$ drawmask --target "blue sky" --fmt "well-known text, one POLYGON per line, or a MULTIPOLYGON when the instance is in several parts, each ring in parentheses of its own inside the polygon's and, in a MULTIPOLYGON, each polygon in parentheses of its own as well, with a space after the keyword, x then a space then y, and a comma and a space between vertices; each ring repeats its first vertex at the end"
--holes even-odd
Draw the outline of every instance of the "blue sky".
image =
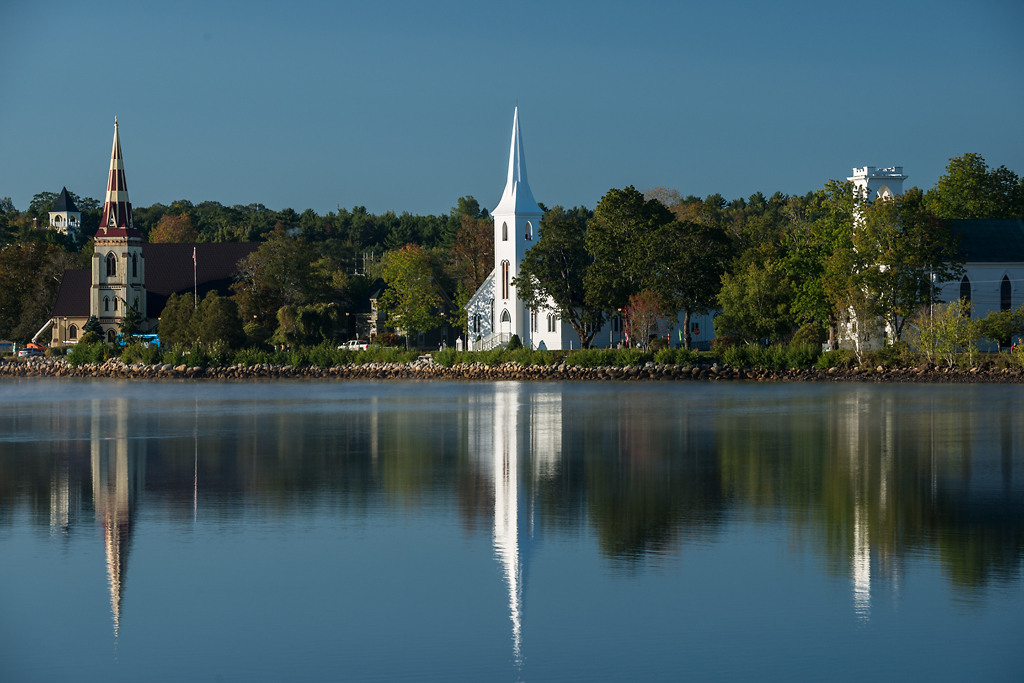
POLYGON ((973 151, 1024 176, 1024 4, 1007 1, 850 3, 792 2, 300 2, 51 2, 37 0, 0 7, 0 192, 24 210, 35 192, 61 190, 103 199, 114 115, 119 116, 129 192, 136 207, 182 199, 327 211, 364 204, 371 212, 445 213, 465 194, 493 209, 504 186, 513 106, 518 99, 531 188, 542 203, 593 206, 610 187, 665 185, 687 194, 805 193, 862 165, 903 165, 910 184, 930 189, 953 156, 973 151))

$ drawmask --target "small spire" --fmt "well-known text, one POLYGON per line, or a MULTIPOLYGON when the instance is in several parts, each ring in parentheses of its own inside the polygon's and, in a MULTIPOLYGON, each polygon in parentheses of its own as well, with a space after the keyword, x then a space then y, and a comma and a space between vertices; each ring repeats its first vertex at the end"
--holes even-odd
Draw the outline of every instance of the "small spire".
POLYGON ((518 104, 516 100, 516 106, 514 113, 512 136, 507 181, 506 188, 498 205, 491 214, 505 213, 528 214, 542 214, 541 210, 537 204, 528 185, 524 150, 518 116, 518 104))

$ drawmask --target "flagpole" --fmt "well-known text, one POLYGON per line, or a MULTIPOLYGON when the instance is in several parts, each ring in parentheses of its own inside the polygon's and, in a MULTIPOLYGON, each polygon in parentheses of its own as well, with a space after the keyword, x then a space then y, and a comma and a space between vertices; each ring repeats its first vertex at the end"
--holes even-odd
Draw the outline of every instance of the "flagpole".
POLYGON ((196 248, 194 245, 193 252, 194 280, 194 308, 197 308, 197 269, 196 252, 196 248))

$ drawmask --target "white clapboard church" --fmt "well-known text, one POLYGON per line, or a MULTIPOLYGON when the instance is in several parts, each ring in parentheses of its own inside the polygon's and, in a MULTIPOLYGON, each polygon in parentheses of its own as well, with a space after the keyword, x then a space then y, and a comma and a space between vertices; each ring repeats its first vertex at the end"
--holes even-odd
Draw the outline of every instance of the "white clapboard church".
MULTIPOLYGON (((507 179, 504 192, 497 206, 491 213, 494 223, 494 269, 466 305, 470 349, 485 350, 507 344, 513 335, 518 335, 526 348, 556 350, 581 348, 580 338, 570 324, 562 321, 552 306, 530 311, 518 298, 512 280, 519 274, 519 267, 528 249, 539 239, 543 212, 535 200, 527 180, 526 162, 517 106, 514 113, 507 179)), ((625 340, 620 319, 613 319, 596 333, 591 343, 592 348, 616 346, 625 340)), ((690 320, 694 348, 706 348, 714 334, 712 317, 693 315, 690 320)), ((679 344, 681 322, 677 319, 668 331, 674 347, 679 344)))

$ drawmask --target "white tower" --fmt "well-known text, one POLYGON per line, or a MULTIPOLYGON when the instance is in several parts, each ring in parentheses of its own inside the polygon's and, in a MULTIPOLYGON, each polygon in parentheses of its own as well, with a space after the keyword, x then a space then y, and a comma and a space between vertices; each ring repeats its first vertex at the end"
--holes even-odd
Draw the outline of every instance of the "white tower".
POLYGON ((500 204, 491 212, 494 220, 495 239, 494 302, 494 332, 500 332, 502 341, 506 341, 512 334, 517 334, 524 342, 527 320, 524 305, 518 299, 511 281, 518 275, 519 266, 527 251, 539 237, 539 226, 543 213, 534 198, 528 184, 523 146, 518 117, 518 107, 515 108, 507 182, 500 204))
POLYGON ((77 235, 81 226, 81 213, 69 195, 65 186, 49 213, 49 221, 52 228, 63 234, 72 233, 77 235))
POLYGON ((846 180, 852 182, 861 199, 874 199, 890 197, 902 194, 903 181, 908 178, 902 172, 903 167, 893 167, 879 168, 867 166, 859 168, 853 168, 853 175, 846 180))

